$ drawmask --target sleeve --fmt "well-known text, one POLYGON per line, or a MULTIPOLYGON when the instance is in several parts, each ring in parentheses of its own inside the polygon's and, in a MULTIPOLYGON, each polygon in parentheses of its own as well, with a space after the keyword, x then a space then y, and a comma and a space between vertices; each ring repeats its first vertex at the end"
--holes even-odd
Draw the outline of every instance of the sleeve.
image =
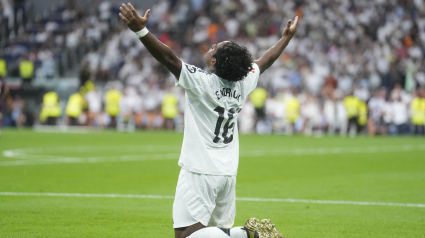
POLYGON ((252 64, 252 69, 248 74, 243 83, 246 94, 247 95, 251 93, 257 86, 258 80, 260 75, 260 71, 259 66, 255 63, 252 64))
POLYGON ((179 79, 177 80, 175 85, 180 87, 182 88, 187 92, 191 93, 197 96, 197 95, 201 95, 209 84, 209 79, 206 72, 192 65, 187 64, 182 61, 182 68, 179 79))

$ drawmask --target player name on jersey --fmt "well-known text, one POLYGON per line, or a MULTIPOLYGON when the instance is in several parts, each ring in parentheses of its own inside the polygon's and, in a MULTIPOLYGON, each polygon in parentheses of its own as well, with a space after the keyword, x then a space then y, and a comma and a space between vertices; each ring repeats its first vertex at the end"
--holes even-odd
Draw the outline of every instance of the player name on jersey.
POLYGON ((238 100, 239 101, 241 95, 234 90, 233 89, 233 93, 231 88, 223 88, 220 90, 215 92, 215 96, 216 95, 218 100, 219 100, 223 97, 230 97, 238 100))

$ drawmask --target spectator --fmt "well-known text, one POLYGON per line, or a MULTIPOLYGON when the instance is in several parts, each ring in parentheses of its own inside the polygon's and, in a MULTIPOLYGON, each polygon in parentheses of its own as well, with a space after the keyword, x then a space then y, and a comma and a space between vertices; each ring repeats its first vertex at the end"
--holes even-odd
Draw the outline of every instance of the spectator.
POLYGON ((132 88, 125 88, 127 89, 123 90, 122 97, 120 100, 119 105, 119 109, 120 113, 117 129, 121 131, 134 131, 136 125, 135 120, 135 116, 134 112, 136 100, 135 96, 135 92, 133 92, 132 88))
POLYGON ((387 132, 387 130, 384 119, 384 111, 386 103, 385 99, 386 95, 386 88, 382 87, 375 93, 374 97, 371 98, 368 104, 369 115, 368 126, 368 131, 370 135, 374 135, 378 133, 385 135, 387 132))
POLYGON ((345 135, 346 125, 347 124, 346 119, 347 121, 346 111, 345 107, 343 103, 340 99, 340 91, 333 91, 331 94, 325 97, 323 108, 323 113, 325 117, 327 129, 329 135, 334 135, 337 129, 339 129, 342 135, 345 135))
POLYGON ((94 89, 90 91, 85 95, 85 99, 88 105, 88 125, 91 129, 92 128, 97 124, 98 126, 97 119, 99 114, 100 114, 102 107, 102 97, 100 93, 95 87, 94 89))
MULTIPOLYGON (((416 87, 425 85, 424 61, 425 37, 425 6, 423 1, 341 1, 336 4, 328 4, 325 0, 300 2, 294 1, 265 1, 261 3, 252 0, 234 1, 207 1, 203 0, 185 1, 174 1, 160 0, 153 6, 148 27, 151 32, 160 36, 160 40, 171 47, 186 62, 204 68, 202 51, 207 50, 210 43, 229 38, 247 47, 255 59, 278 37, 283 25, 277 16, 298 14, 302 19, 295 40, 288 45, 282 58, 278 60, 270 72, 262 75, 259 85, 269 95, 267 112, 273 123, 263 123, 263 129, 287 116, 292 107, 278 94, 284 91, 289 96, 288 89, 294 86, 300 94, 293 97, 300 102, 299 111, 305 111, 305 106, 311 107, 311 103, 305 104, 306 93, 312 93, 316 98, 319 117, 325 118, 314 127, 318 130, 334 121, 335 130, 346 132, 346 114, 342 99, 346 95, 353 95, 369 105, 368 131, 372 134, 386 132, 387 128, 386 121, 391 125, 403 122, 408 115, 398 117, 403 108, 410 108, 412 99, 410 94, 416 87), (386 103, 386 95, 381 99, 374 93, 382 87, 392 91, 389 104, 386 103), (279 106, 283 100, 286 106, 279 106)), ((131 31, 125 29, 122 24, 115 24, 114 4, 104 1, 94 8, 92 3, 80 0, 69 1, 56 12, 30 19, 23 29, 10 34, 2 34, 7 19, 0 24, 0 41, 4 42, 1 49, 10 75, 19 75, 17 59, 30 52, 29 60, 34 62, 33 72, 40 72, 40 77, 56 75, 55 68, 64 66, 72 73, 76 62, 81 62, 81 87, 91 77, 97 77, 99 89, 115 87, 120 92, 123 87, 133 86, 139 93, 136 120, 138 126, 152 128, 161 121, 161 103, 167 88, 174 83, 173 76, 164 73, 131 31), (44 19, 49 19, 48 24, 43 24, 44 19)), ((2 19, 13 18, 13 8, 10 1, 3 1, 2 19)), ((364 120, 364 106, 358 105, 358 127, 364 120)), ((180 106, 184 100, 184 93, 176 90, 175 95, 180 106)), ((291 125, 297 131, 302 121, 301 117, 291 125)), ((245 121, 240 124, 250 125, 250 118, 245 121)), ((256 128, 253 124, 247 132, 256 128)), ((407 127, 412 121, 407 119, 407 127)), ((251 112, 247 109, 248 118, 251 112)))
POLYGON ((302 131, 303 131, 305 135, 312 135, 315 131, 319 132, 322 128, 322 115, 321 110, 318 99, 314 94, 308 93, 307 93, 305 101, 304 101, 300 111, 301 114, 304 119, 304 122, 302 131))
POLYGON ((25 109, 25 102, 21 97, 20 95, 16 95, 13 100, 12 104, 11 105, 11 115, 12 123, 18 128, 20 128, 24 126, 27 119, 27 118, 24 111, 25 109))
POLYGON ((12 59, 16 59, 23 55, 27 52, 27 49, 24 47, 20 45, 18 45, 14 42, 12 42, 10 46, 5 48, 4 50, 4 54, 11 57, 12 59))
POLYGON ((55 75, 55 63, 54 56, 53 52, 46 47, 44 47, 38 52, 37 57, 37 58, 41 63, 41 67, 40 69, 45 77, 50 79, 54 77, 55 75))
POLYGON ((21 25, 25 25, 26 23, 26 14, 27 16, 25 5, 26 0, 14 0, 14 22, 15 32, 18 32, 18 27, 21 25), (21 19, 18 19, 18 16, 21 16, 21 19), (19 13, 21 14, 18 14, 19 13))
POLYGON ((392 119, 392 123, 395 127, 394 134, 406 134, 408 131, 407 122, 408 124, 408 109, 407 104, 402 101, 402 98, 400 93, 392 93, 391 95, 392 101, 390 105, 392 112, 393 117, 392 119))
POLYGON ((351 92, 352 88, 353 82, 352 78, 348 76, 346 72, 344 72, 339 78, 338 85, 338 89, 340 89, 343 93, 348 94, 351 92))

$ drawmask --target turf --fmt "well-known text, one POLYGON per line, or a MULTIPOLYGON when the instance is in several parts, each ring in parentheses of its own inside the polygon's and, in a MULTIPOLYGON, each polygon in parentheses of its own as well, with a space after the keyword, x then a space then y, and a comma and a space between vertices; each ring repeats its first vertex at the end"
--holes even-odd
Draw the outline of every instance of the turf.
MULTIPOLYGON (((241 155, 236 189, 238 197, 311 199, 320 200, 382 202, 425 204, 425 139, 413 137, 363 137, 353 138, 325 137, 321 138, 249 135, 240 137, 241 155)), ((0 140, 0 186, 0 192, 16 192, 106 194, 174 195, 177 179, 180 169, 176 164, 183 136, 177 133, 159 132, 116 133, 111 131, 82 134, 38 133, 28 130, 3 130, 0 140), (11 165, 6 161, 30 161, 29 165, 11 165), (10 158, 10 151, 20 151, 21 158, 10 158), (41 164, 30 164, 41 160, 41 164)), ((0 196, 0 237, 174 237, 172 226, 172 199, 126 198, 101 198, 22 196, 0 196)), ((425 207, 368 206, 332 204, 238 201, 235 225, 242 225, 249 217, 270 218, 287 238, 306 237, 334 238, 349 237, 425 237, 425 207)))

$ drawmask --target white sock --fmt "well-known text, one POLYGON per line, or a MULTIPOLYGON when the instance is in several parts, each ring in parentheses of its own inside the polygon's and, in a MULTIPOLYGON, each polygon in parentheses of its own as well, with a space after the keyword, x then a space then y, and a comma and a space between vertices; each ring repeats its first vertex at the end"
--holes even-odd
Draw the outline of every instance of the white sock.
POLYGON ((193 233, 189 236, 187 238, 239 238, 249 238, 247 232, 242 228, 244 227, 236 227, 229 229, 222 229, 215 227, 208 227, 201 229, 193 233))
POLYGON ((219 228, 215 227, 206 227, 204 228, 199 230, 193 233, 189 236, 186 238, 228 238, 231 237, 227 235, 225 231, 224 231, 219 228))
POLYGON ((233 238, 249 238, 247 231, 244 229, 243 228, 245 227, 234 227, 230 229, 230 237, 233 238))

